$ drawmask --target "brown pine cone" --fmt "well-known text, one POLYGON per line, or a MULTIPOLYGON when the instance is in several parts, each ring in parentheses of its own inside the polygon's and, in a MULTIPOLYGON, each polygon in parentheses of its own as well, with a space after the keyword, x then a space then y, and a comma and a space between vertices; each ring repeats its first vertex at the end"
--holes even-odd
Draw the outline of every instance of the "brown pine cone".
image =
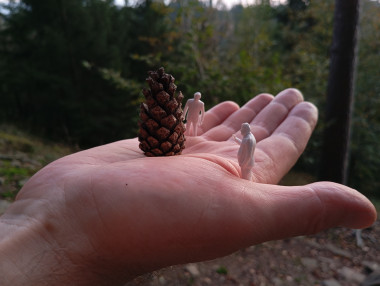
POLYGON ((152 71, 148 72, 149 77, 146 80, 149 85, 149 89, 142 89, 146 100, 140 107, 140 111, 139 134, 138 138, 140 143, 139 148, 143 151, 146 156, 164 156, 179 155, 185 147, 185 135, 184 137, 185 127, 183 121, 183 115, 182 104, 183 96, 180 91, 177 97, 175 94, 176 88, 173 76, 164 72, 164 68, 161 67, 158 71, 152 71))

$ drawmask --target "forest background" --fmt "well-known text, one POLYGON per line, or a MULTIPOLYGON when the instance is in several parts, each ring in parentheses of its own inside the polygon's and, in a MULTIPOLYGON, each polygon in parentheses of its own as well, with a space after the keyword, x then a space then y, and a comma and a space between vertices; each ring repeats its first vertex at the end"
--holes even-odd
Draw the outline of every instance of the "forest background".
MULTIPOLYGON (((188 99, 197 91, 201 91, 207 108, 225 100, 232 100, 241 105, 258 93, 265 92, 275 94, 288 87, 295 87, 302 91, 306 100, 313 102, 320 109, 320 120, 306 151, 297 164, 297 168, 316 176, 319 170, 324 126, 324 114, 332 37, 334 0, 310 1, 290 0, 283 4, 272 5, 270 1, 261 0, 250 6, 236 5, 228 9, 221 2, 190 0, 172 0, 166 3, 148 0, 131 5, 118 6, 111 0, 22 0, 4 2, 0 10, 0 124, 10 124, 44 138, 71 145, 81 149, 136 136, 139 106, 143 98, 141 90, 145 85, 148 70, 154 70, 161 66, 176 78, 176 84, 188 99)), ((348 184, 366 195, 380 197, 380 143, 380 41, 380 1, 362 0, 352 133, 348 184)))

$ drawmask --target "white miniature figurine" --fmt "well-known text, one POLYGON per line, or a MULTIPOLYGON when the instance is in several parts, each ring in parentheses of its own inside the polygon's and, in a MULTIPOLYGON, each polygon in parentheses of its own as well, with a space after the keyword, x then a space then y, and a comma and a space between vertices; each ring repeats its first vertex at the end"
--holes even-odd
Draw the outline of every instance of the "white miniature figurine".
POLYGON ((243 179, 252 180, 253 174, 252 170, 254 165, 254 152, 256 145, 256 140, 254 136, 251 132, 249 123, 243 123, 241 127, 241 133, 243 137, 242 140, 238 138, 234 134, 233 138, 240 146, 238 153, 238 161, 241 168, 242 177, 243 179))
POLYGON ((187 100, 184 110, 185 118, 187 121, 186 127, 189 129, 189 135, 197 136, 197 129, 203 122, 205 110, 204 107, 204 103, 200 100, 201 96, 201 92, 196 92, 194 95, 194 99, 191 99, 187 100))

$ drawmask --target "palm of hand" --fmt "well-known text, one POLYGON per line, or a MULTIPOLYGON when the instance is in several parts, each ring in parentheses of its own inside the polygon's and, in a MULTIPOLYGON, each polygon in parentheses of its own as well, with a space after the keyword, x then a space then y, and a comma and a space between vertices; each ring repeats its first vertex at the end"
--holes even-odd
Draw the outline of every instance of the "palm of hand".
POLYGON ((317 112, 315 106, 304 102, 300 93, 294 90, 286 90, 275 98, 266 94, 258 96, 239 109, 236 104, 229 102, 222 103, 207 112, 198 137, 187 137, 186 148, 181 156, 148 158, 143 156, 136 139, 125 140, 85 151, 60 159, 42 170, 32 178, 18 196, 18 202, 34 201, 27 214, 43 221, 50 240, 63 247, 72 261, 96 267, 99 256, 110 268, 102 268, 104 272, 127 268, 129 272, 124 277, 172 264, 212 258, 223 255, 248 245, 300 233, 300 227, 304 226, 302 232, 315 232, 327 226, 303 217, 306 208, 311 219, 323 207, 315 203, 314 189, 296 187, 283 193, 284 187, 274 186, 293 165, 304 149, 317 120, 317 112), (232 139, 232 135, 239 133, 242 122, 250 122, 257 141, 255 155, 254 182, 239 179, 240 172, 236 156, 239 147, 232 139), (310 199, 303 205, 299 205, 292 218, 300 221, 290 222, 286 215, 303 199, 310 199), (285 200, 280 209, 276 204, 285 200))

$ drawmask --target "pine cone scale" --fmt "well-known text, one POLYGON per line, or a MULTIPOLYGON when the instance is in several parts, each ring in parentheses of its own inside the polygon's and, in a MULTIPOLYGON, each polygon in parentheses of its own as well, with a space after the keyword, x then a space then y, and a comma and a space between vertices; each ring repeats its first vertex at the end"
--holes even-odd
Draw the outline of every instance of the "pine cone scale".
POLYGON ((171 130, 172 130, 175 125, 176 122, 176 118, 172 115, 170 115, 164 118, 160 121, 161 125, 171 130))
POLYGON ((161 107, 164 107, 166 103, 170 100, 170 96, 167 92, 163 91, 161 91, 161 92, 157 94, 156 99, 158 103, 161 107))

